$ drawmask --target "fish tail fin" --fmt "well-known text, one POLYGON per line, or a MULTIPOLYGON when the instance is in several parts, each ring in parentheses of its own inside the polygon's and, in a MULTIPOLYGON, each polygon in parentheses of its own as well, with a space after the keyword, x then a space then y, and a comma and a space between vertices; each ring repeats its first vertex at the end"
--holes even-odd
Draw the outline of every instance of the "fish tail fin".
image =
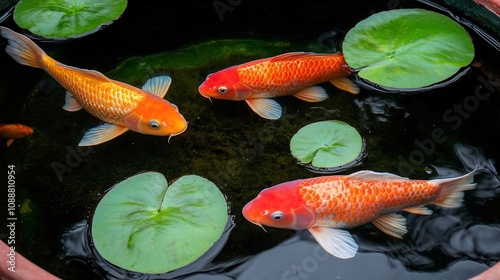
POLYGON ((431 203, 441 207, 449 208, 459 207, 463 201, 464 191, 474 189, 477 185, 473 182, 475 170, 469 173, 459 177, 454 178, 436 179, 428 181, 438 186, 441 188, 440 194, 436 200, 431 203))
POLYGON ((41 68, 41 59, 45 56, 45 52, 40 48, 31 40, 25 36, 15 32, 5 27, 0 27, 0 35, 8 40, 8 44, 6 48, 6 52, 15 60, 19 63, 25 65, 37 68, 41 68))

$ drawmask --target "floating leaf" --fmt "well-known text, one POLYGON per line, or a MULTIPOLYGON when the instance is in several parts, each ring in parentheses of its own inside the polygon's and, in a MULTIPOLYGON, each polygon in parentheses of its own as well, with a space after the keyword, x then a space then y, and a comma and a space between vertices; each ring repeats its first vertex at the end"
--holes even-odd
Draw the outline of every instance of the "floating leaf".
POLYGON ((361 136, 353 127, 342 121, 331 120, 329 121, 323 121, 310 124, 303 127, 293 136, 290 142, 290 148, 293 156, 299 160, 303 164, 311 163, 313 167, 324 168, 329 168, 341 166, 349 163, 357 159, 360 155, 363 149, 363 141, 361 136))
POLYGON ((228 220, 227 204, 224 196, 212 182, 204 178, 194 175, 185 176, 178 179, 169 187, 165 178, 162 174, 154 172, 146 172, 129 178, 116 185, 105 195, 96 208, 92 223, 92 234, 96 249, 110 263, 128 270, 144 273, 164 273, 184 266, 194 261, 206 252, 221 236, 228 220))
POLYGON ((461 68, 470 64, 474 56, 474 48, 471 38, 465 29, 453 20, 441 14, 421 9, 402 9, 377 13, 360 22, 346 34, 343 44, 343 51, 347 64, 354 68, 362 68, 357 75, 363 78, 386 87, 401 88, 418 88, 430 85, 449 78, 461 68))
POLYGON ((111 22, 119 17, 124 11, 127 5, 127 0, 46 0, 42 1, 36 0, 20 0, 15 9, 14 14, 14 20, 20 27, 25 28, 36 34, 46 37, 53 38, 64 38, 76 36, 88 33, 94 31, 102 26, 111 22))

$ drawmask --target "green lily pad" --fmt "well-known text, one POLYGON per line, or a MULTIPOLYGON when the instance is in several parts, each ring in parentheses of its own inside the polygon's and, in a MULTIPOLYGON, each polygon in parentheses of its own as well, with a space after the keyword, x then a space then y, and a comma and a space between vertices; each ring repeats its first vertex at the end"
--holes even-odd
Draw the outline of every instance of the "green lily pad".
POLYGON ((228 220, 227 204, 224 196, 212 182, 204 178, 194 175, 183 176, 169 186, 164 176, 156 172, 145 172, 129 178, 115 185, 103 198, 99 203, 95 211, 92 223, 92 236, 96 249, 106 260, 115 265, 128 270, 143 273, 164 273, 184 266, 194 261, 204 254, 221 236, 228 220))
POLYGON ((62 38, 73 37, 95 31, 103 25, 107 24, 118 18, 124 11, 127 5, 127 0, 46 0, 42 1, 36 0, 20 0, 17 5, 14 12, 14 20, 20 27, 25 28, 35 34, 50 38, 62 38))
POLYGON ((357 75, 382 86, 397 88, 418 88, 430 85, 444 80, 452 76, 462 67, 469 65, 474 57, 474 47, 471 38, 465 29, 453 20, 441 14, 421 9, 402 9, 382 12, 373 15, 360 22, 346 34, 343 44, 343 54, 348 65, 354 68, 362 68, 357 75))
POLYGON ((290 148, 293 156, 302 164, 310 164, 314 167, 321 168, 329 168, 338 167, 349 163, 357 159, 361 154, 363 150, 363 140, 358 131, 345 122, 334 120, 323 121, 310 124, 303 127, 293 136, 290 142, 290 148))

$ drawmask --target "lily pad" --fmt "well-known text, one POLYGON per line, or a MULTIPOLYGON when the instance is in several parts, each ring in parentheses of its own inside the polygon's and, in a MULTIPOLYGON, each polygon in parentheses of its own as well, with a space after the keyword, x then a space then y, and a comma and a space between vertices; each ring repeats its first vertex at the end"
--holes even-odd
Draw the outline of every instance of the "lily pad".
POLYGON ((452 76, 462 67, 469 65, 474 57, 474 48, 471 37, 463 27, 448 17, 437 13, 421 9, 402 9, 382 12, 373 15, 360 22, 346 34, 343 44, 343 54, 348 65, 356 69, 362 68, 357 75, 382 86, 397 88, 417 88, 427 86, 444 80, 452 76))
POLYGON ((293 156, 302 164, 310 164, 314 167, 321 168, 331 168, 341 166, 349 163, 357 159, 361 154, 363 150, 363 139, 356 129, 344 122, 335 120, 323 121, 310 124, 303 127, 293 136, 290 142, 290 148, 293 156))
POLYGON ((20 27, 25 28, 35 34, 50 38, 61 38, 74 37, 86 34, 96 30, 103 25, 108 24, 119 17, 124 11, 127 5, 127 0, 46 0, 42 1, 36 0, 20 0, 17 5, 14 12, 14 20, 20 27))
POLYGON ((143 273, 164 273, 184 266, 194 261, 204 254, 221 236, 228 220, 227 204, 224 196, 212 182, 204 178, 194 175, 183 176, 169 186, 164 176, 156 172, 145 172, 129 178, 115 185, 103 198, 99 203, 95 211, 92 223, 92 236, 96 249, 106 260, 115 265, 128 270, 143 273))

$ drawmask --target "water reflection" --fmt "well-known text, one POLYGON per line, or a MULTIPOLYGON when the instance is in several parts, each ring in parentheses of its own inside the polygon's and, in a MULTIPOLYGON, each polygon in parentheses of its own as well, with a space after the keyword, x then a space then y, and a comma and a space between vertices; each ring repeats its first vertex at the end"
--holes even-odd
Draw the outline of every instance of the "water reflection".
POLYGON ((400 104, 398 102, 394 96, 369 95, 363 98, 358 98, 354 101, 362 113, 362 117, 364 121, 368 121, 374 119, 379 122, 391 123, 392 121, 408 117, 409 115, 407 109, 400 104))
POLYGON ((193 264, 169 273, 154 275, 147 275, 125 271, 110 264, 100 257, 91 243, 90 232, 87 222, 83 220, 62 236, 64 250, 60 258, 67 263, 77 261, 84 263, 99 277, 106 279, 184 279, 192 280, 229 279, 247 280, 310 279, 467 279, 478 274, 500 260, 500 220, 496 217, 487 222, 480 213, 474 213, 476 208, 482 211, 489 205, 486 197, 492 202, 499 197, 500 182, 492 160, 485 157, 481 149, 459 143, 454 146, 455 155, 467 170, 458 170, 447 167, 433 166, 433 178, 457 176, 474 169, 478 170, 475 180, 478 189, 466 192, 464 204, 460 208, 448 209, 430 206, 434 213, 428 216, 402 213, 407 219, 409 233, 401 240, 387 236, 370 224, 350 230, 360 247, 358 252, 354 258, 345 260, 335 258, 324 251, 314 240, 308 231, 299 231, 294 236, 272 248, 252 256, 237 258, 230 261, 214 263, 213 261, 228 239, 235 223, 229 223, 223 236, 212 249, 193 264))
POLYGON ((357 74, 353 76, 354 82, 363 88, 371 91, 378 92, 388 93, 409 94, 416 94, 438 89, 448 86, 453 84, 470 72, 471 68, 470 67, 466 67, 444 81, 440 82, 427 86, 419 88, 415 88, 401 89, 388 87, 376 84, 368 80, 362 78, 357 74))
POLYGON ((469 260, 456 261, 446 268, 438 272, 420 272, 408 270, 407 263, 412 261, 414 265, 426 265, 421 261, 428 259, 412 252, 399 251, 401 258, 397 259, 383 251, 379 246, 364 245, 354 258, 345 260, 338 259, 328 254, 315 242, 307 231, 300 231, 291 238, 274 247, 249 258, 243 258, 234 261, 221 263, 200 269, 189 274, 179 274, 171 273, 159 275, 142 275, 116 270, 111 273, 104 274, 94 271, 106 279, 157 279, 216 280, 236 279, 241 280, 274 280, 283 279, 290 280, 313 279, 426 279, 431 280, 436 279, 467 279, 487 269, 487 265, 469 260))
MULTIPOLYGON (((164 279, 185 279, 186 275, 203 271, 216 271, 221 268, 217 265, 212 265, 211 262, 220 252, 226 243, 235 224, 233 220, 233 216, 230 216, 224 232, 217 242, 203 255, 194 262, 174 271, 162 274, 145 274, 128 271, 114 265, 105 260, 97 251, 92 243, 91 230, 87 221, 84 220, 77 223, 64 234, 62 235, 61 240, 63 247, 63 251, 60 255, 60 259, 68 265, 71 262, 75 261, 83 263, 90 270, 96 274, 101 279, 141 279, 145 280, 164 279)), ((229 267, 238 262, 242 261, 243 259, 227 262, 223 267, 229 267)))
MULTIPOLYGON (((477 184, 476 189, 470 192, 472 196, 476 197, 478 199, 490 200, 494 199, 496 195, 500 193, 500 179, 493 160, 485 158, 484 154, 481 148, 471 146, 460 143, 456 143, 453 148, 457 158, 463 165, 466 171, 471 171, 475 169, 477 170, 475 177, 475 181, 477 184)), ((445 167, 434 167, 439 175, 439 177, 452 177, 461 175, 462 173, 453 169, 445 167)), ((476 201, 481 204, 481 200, 476 201)))
MULTIPOLYGON (((301 232, 272 249, 261 253, 230 272, 231 276, 237 279, 253 280, 282 279, 294 280, 305 279, 431 279, 466 279, 486 269, 486 265, 470 261, 460 261, 453 264, 446 270, 438 272, 416 272, 407 270, 405 264, 399 260, 394 259, 381 252, 360 252, 352 259, 341 260, 329 255, 322 250, 320 246, 310 239, 308 232, 301 232)), ((365 250, 371 248, 360 248, 365 250)))

